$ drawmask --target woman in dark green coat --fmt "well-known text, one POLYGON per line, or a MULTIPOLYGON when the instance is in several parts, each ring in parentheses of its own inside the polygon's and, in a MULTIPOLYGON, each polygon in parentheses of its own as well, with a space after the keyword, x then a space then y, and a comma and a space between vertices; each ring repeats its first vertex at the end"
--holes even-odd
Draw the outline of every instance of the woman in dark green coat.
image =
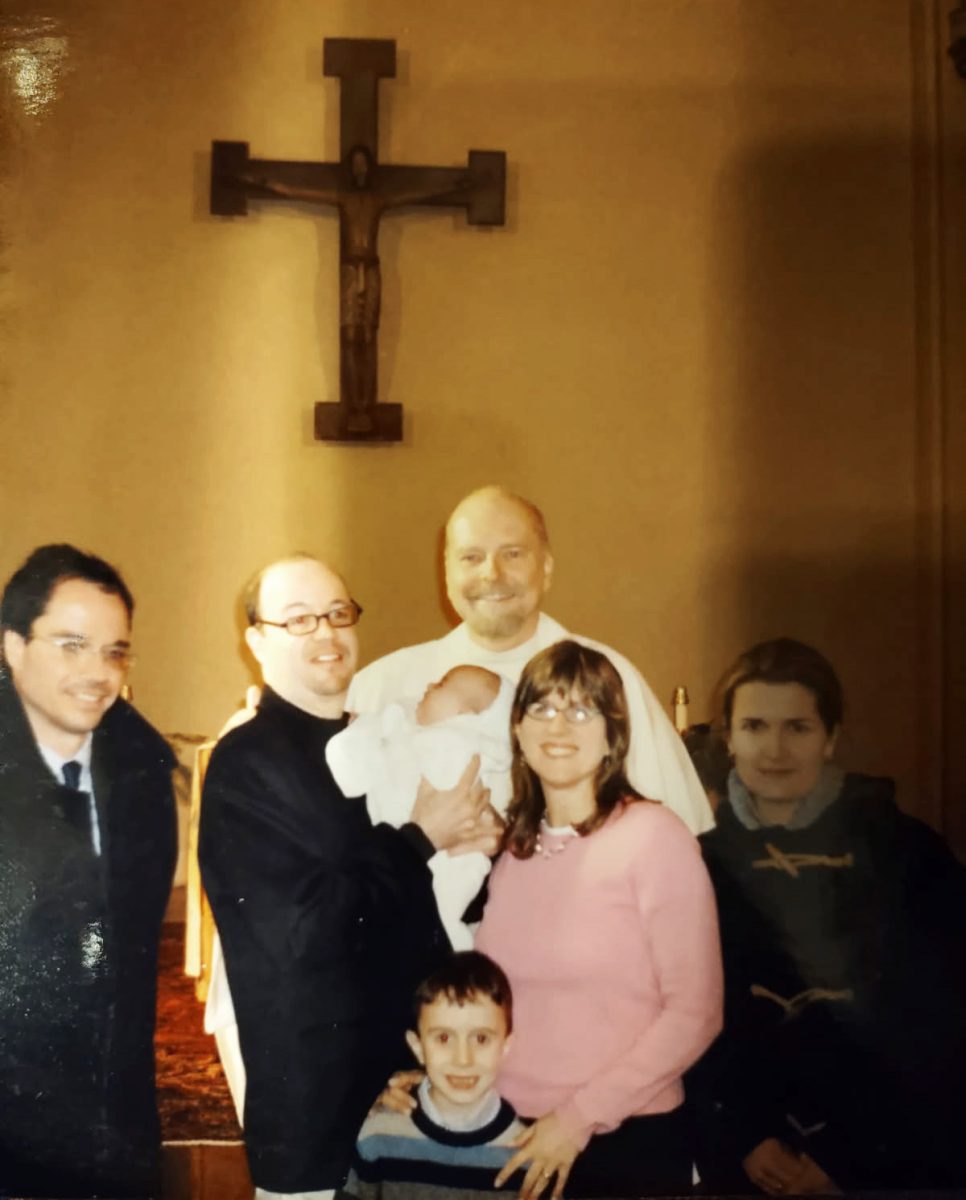
POLYGON ((962 1121, 966 1072, 966 874, 937 833, 897 809, 891 780, 844 773, 832 760, 844 712, 841 684, 829 662, 813 648, 785 638, 756 645, 738 659, 719 686, 720 721, 734 762, 715 828, 700 839, 719 905, 726 987, 725 1030, 694 1076, 703 1148, 699 1168, 706 1188, 721 1191, 747 1190, 749 1182, 770 1195, 829 1193, 838 1189, 961 1186, 966 1176, 954 1141, 962 1121))

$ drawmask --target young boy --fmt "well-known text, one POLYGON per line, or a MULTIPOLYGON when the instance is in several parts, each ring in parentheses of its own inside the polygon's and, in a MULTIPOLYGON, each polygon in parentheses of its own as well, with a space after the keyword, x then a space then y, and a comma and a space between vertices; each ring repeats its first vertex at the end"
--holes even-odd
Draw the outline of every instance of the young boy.
MULTIPOLYGON (((512 1142, 525 1127, 495 1089, 496 1074, 510 1041, 512 1026, 512 998, 506 975, 492 960, 475 951, 457 953, 420 985, 415 996, 415 1029, 406 1033, 408 1044, 427 1073, 415 1094, 413 1111, 407 1115, 382 1109, 370 1113, 358 1137, 356 1163, 343 1195, 361 1200, 411 1200, 458 1195, 464 1200, 493 1194, 495 1176, 513 1153, 512 1142)), ((517 1183, 506 1183, 506 1190, 516 1190, 517 1183)))
MULTIPOLYGON (((511 759, 509 721, 514 686, 493 672, 477 666, 456 666, 427 688, 420 700, 390 704, 380 712, 357 717, 346 729, 331 739, 326 748, 327 761, 338 786, 346 796, 364 795, 372 823, 385 822, 398 827, 409 820, 421 777, 440 790, 454 786, 474 753, 480 756, 480 779, 490 790, 490 804, 503 816, 510 798, 509 771, 511 759)), ((443 850, 430 860, 440 918, 455 951, 473 948, 472 932, 462 919, 468 905, 477 896, 490 868, 490 860, 480 852, 452 856, 443 850)))

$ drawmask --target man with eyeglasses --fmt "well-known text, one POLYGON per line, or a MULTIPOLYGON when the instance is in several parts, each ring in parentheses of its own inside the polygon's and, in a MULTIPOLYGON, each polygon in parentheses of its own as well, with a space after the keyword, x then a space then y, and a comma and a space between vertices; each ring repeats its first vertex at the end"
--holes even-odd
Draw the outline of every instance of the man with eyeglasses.
POLYGON ((102 559, 62 544, 37 548, 7 582, 0 600, 4 669, 0 682, 0 1195, 144 1197, 154 1195, 161 1140, 154 1089, 154 1034, 158 943, 176 857, 176 831, 171 779, 174 757, 161 736, 120 695, 131 660, 132 595, 116 570, 102 559))
POLYGON ((471 493, 456 506, 446 525, 444 560, 447 594, 462 623, 440 639, 401 649, 370 664, 355 677, 349 696, 349 709, 361 713, 376 712, 392 702, 421 695, 427 684, 458 664, 469 664, 487 668, 516 683, 526 663, 538 652, 567 637, 605 653, 622 676, 631 720, 631 742, 627 760, 628 779, 641 793, 672 808, 696 835, 714 825, 710 805, 680 738, 646 681, 630 661, 606 645, 572 634, 540 609, 542 601, 550 586, 554 564, 543 514, 535 504, 499 486, 486 486, 471 493))
POLYGON ((344 1182, 359 1126, 399 1057, 413 988, 448 949, 435 904, 429 860, 438 848, 496 848, 484 811, 486 795, 475 779, 476 761, 451 792, 422 786, 409 825, 371 825, 363 798, 346 798, 337 788, 325 760, 325 745, 346 724, 345 699, 359 654, 355 627, 361 612, 338 573, 312 557, 299 555, 273 563, 255 575, 245 591, 246 641, 261 669, 263 688, 256 715, 224 735, 212 754, 204 782, 199 848, 202 876, 222 943, 247 1077, 244 1117, 246 1145, 256 1196, 329 1197, 344 1182))

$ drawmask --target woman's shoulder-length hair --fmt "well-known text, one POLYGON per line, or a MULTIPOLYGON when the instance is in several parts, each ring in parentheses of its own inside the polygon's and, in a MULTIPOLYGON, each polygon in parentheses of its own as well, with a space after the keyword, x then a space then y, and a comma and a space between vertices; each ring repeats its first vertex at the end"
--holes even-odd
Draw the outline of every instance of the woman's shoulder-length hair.
POLYGON ((844 692, 838 676, 828 659, 812 646, 789 637, 781 637, 759 643, 742 653, 724 673, 715 688, 713 705, 716 725, 723 734, 730 729, 736 691, 745 683, 762 682, 769 684, 798 684, 814 694, 817 711, 827 731, 831 733, 842 724, 844 713, 844 692))
POLYGON ((630 740, 630 722, 626 697, 620 674, 607 656, 599 651, 572 640, 564 640, 554 644, 535 655, 524 669, 517 687, 511 712, 512 780, 513 795, 508 811, 504 847, 517 858, 532 857, 546 806, 540 779, 527 763, 522 752, 517 731, 531 704, 554 695, 568 699, 573 695, 599 712, 605 721, 608 750, 598 768, 593 782, 596 802, 595 813, 574 828, 583 837, 600 827, 622 803, 645 799, 628 783, 625 766, 630 740))

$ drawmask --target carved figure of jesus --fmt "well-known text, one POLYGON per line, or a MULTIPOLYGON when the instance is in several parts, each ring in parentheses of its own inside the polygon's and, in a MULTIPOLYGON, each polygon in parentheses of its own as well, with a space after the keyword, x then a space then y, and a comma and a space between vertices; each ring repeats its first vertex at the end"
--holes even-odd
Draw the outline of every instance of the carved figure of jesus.
POLYGON ((380 315, 381 275, 377 248, 379 221, 385 210, 463 191, 471 185, 468 175, 437 189, 407 189, 395 184, 390 173, 381 178, 367 147, 358 144, 350 149, 343 162, 345 181, 334 187, 291 186, 262 178, 243 177, 243 181, 266 193, 284 198, 337 207, 339 215, 340 239, 340 313, 341 393, 348 403, 348 430, 357 434, 373 429, 373 410, 377 401, 377 335, 380 315))

